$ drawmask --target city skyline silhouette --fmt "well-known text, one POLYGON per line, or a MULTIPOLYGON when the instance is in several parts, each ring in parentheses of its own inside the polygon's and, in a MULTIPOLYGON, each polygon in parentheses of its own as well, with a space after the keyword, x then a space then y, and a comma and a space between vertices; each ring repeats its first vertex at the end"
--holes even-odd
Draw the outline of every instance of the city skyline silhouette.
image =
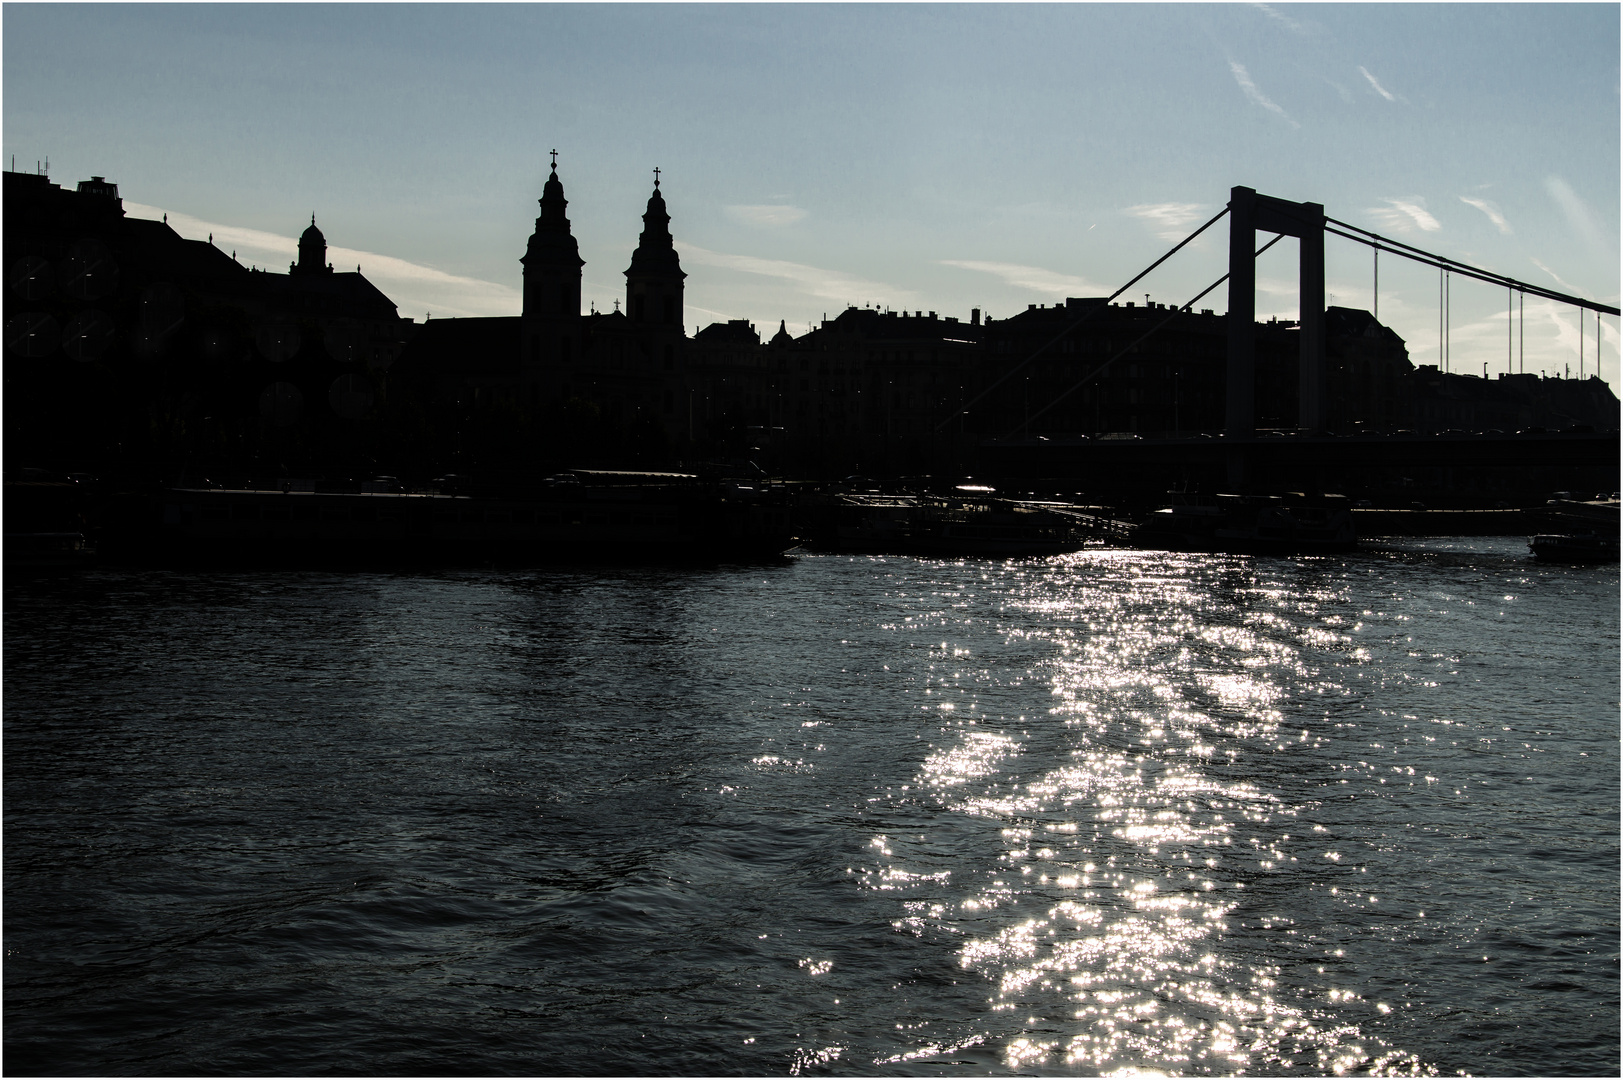
MULTIPOLYGON (((228 8, 7 10, 7 150, 22 171, 49 155, 60 180, 102 174, 123 185, 129 210, 273 268, 293 257, 297 222, 319 213, 339 267, 358 265, 411 317, 517 314, 522 302, 516 248, 557 147, 586 264, 581 308, 611 309, 652 168, 661 167, 689 284, 687 330, 738 319, 799 333, 849 305, 1010 315, 1032 304, 1107 293, 1149 257, 1220 206, 1233 183, 1325 204, 1329 213, 1505 272, 1615 304, 1617 137, 1614 49, 1616 13, 1608 9, 1501 9, 1481 20, 1457 9, 1259 8, 731 9, 368 10, 374 44, 347 10, 302 10, 280 21, 228 8), (150 57, 174 55, 173 73, 91 110, 77 105, 126 65, 119 48, 150 57), (1513 59, 1518 76, 1485 86, 1476 73, 1513 59), (302 88, 276 76, 290 63, 316 80, 302 88), (484 110, 461 114, 448 103, 472 99, 484 110), (612 50, 587 32, 614 30, 612 50), (841 32, 864 23, 866 45, 841 32)), ((1407 340, 1416 363, 1436 362, 1436 278, 1382 266, 1380 316, 1407 340)), ((1595 353, 1595 323, 1542 303, 1528 312, 1527 353, 1546 368, 1595 353)), ((1503 340, 1504 294, 1461 287, 1450 296, 1453 348, 1492 351, 1503 340)), ((1374 277, 1367 250, 1332 243, 1326 251, 1331 303, 1371 310, 1374 277)), ((1259 267, 1259 315, 1293 318, 1289 242, 1259 267)), ((1144 284, 1156 301, 1176 301, 1221 260, 1220 243, 1144 284)), ((1616 326, 1603 326, 1602 376, 1616 384, 1616 326)))

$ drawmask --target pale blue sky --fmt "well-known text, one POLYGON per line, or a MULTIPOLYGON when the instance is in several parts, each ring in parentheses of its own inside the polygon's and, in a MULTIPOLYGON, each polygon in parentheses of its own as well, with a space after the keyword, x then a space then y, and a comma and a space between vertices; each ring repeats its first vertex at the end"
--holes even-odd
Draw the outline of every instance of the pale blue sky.
MULTIPOLYGON (((1324 204, 1331 215, 1514 276, 1617 304, 1619 292, 1619 9, 1617 5, 363 5, 7 5, 4 9, 4 149, 23 169, 48 156, 59 183, 101 174, 119 183, 128 206, 236 250, 244 260, 281 266, 313 210, 342 264, 357 263, 413 316, 517 313, 520 257, 554 146, 584 259, 587 300, 606 310, 622 289, 655 165, 659 166, 688 280, 688 324, 743 316, 769 332, 781 317, 796 331, 850 303, 1005 316, 1030 304, 1111 292, 1223 204, 1232 185, 1324 204)), ((1381 316, 1407 339, 1415 362, 1437 361, 1437 274, 1382 258, 1381 316)), ((1456 280, 1450 350, 1455 370, 1505 369, 1505 294, 1456 280)), ((1225 270, 1226 233, 1221 226, 1136 290, 1181 303, 1225 270)), ((1576 314, 1530 300, 1525 321, 1528 370, 1578 364, 1576 314)), ((1369 308, 1372 277, 1368 249, 1330 239, 1331 302, 1369 308)), ((1294 316, 1294 240, 1263 258, 1259 311, 1294 316)), ((1606 319, 1602 373, 1617 386, 1617 320, 1606 319)), ((1583 325, 1586 370, 1593 370, 1595 319, 1583 325)), ((1225 307, 1221 288, 1200 306, 1225 307)))

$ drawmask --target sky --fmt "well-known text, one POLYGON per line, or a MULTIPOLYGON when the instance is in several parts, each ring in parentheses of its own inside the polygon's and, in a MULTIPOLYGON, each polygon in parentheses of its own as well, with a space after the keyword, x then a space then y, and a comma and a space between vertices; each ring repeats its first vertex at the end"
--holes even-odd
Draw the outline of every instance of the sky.
MULTIPOLYGON (((688 332, 714 321, 747 318, 768 337, 782 320, 795 335, 850 305, 1007 317, 1031 305, 1113 293, 1223 206, 1233 185, 1324 206, 1329 216, 1516 279, 1619 305, 1620 11, 1618 4, 1426 5, 897 4, 100 5, 6 3, 3 8, 3 142, 7 160, 68 185, 97 174, 119 184, 128 214, 157 218, 261 267, 284 268, 313 212, 339 268, 356 265, 412 318, 518 314, 520 264, 554 148, 584 266, 583 304, 613 310, 658 166, 686 279, 688 332)), ((1595 371, 1618 387, 1618 321, 1565 306, 1454 277, 1440 305, 1438 271, 1381 257, 1378 315, 1407 341, 1412 360, 1457 371, 1595 371)), ((1227 228, 1220 223, 1121 299, 1183 304, 1226 272, 1227 228)), ((1326 245, 1328 303, 1371 310, 1376 276, 1370 249, 1331 236, 1326 245)), ((1296 240, 1284 239, 1258 261, 1260 317, 1296 317, 1296 240)), ((1225 310, 1221 286, 1196 306, 1225 310)))

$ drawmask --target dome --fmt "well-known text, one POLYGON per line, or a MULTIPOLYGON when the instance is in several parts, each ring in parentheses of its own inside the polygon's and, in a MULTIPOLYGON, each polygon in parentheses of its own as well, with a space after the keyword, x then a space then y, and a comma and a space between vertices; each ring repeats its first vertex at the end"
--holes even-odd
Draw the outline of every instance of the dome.
POLYGON ((298 261, 290 268, 290 272, 305 274, 330 272, 326 258, 327 246, 324 235, 316 225, 313 213, 310 226, 302 233, 298 245, 298 261))

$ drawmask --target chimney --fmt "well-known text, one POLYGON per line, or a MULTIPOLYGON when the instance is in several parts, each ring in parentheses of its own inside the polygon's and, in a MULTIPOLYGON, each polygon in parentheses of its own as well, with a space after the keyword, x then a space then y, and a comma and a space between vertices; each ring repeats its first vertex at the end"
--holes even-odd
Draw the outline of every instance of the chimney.
POLYGON ((971 325, 980 325, 981 313, 979 308, 972 308, 971 325))

